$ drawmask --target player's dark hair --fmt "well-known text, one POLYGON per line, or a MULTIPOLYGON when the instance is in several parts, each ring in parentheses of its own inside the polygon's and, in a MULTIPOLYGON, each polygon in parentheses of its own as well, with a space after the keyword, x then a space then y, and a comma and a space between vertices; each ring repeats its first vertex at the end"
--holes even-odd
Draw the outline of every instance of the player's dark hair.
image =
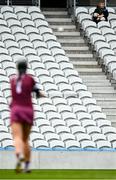
POLYGON ((26 60, 20 60, 17 64, 17 69, 19 73, 20 77, 22 74, 25 74, 27 70, 27 64, 26 60))

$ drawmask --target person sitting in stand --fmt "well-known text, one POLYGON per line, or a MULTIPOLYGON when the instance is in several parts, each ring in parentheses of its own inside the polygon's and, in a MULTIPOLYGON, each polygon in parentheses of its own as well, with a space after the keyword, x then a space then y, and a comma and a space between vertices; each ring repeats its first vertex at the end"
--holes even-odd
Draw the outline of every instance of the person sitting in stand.
POLYGON ((95 10, 93 14, 93 21, 97 23, 101 22, 102 21, 108 21, 108 15, 109 15, 108 11, 105 6, 105 3, 103 2, 99 2, 99 4, 98 4, 96 9, 95 10))

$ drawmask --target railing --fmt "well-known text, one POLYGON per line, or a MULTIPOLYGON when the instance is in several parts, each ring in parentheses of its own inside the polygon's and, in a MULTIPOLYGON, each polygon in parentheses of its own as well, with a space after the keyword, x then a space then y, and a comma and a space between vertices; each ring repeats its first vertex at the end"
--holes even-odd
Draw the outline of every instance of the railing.
MULTIPOLYGON (((32 0, 32 5, 39 6, 40 8, 41 4, 41 0, 32 0)), ((12 0, 7 0, 7 5, 9 5, 7 6, 12 5, 12 0)))

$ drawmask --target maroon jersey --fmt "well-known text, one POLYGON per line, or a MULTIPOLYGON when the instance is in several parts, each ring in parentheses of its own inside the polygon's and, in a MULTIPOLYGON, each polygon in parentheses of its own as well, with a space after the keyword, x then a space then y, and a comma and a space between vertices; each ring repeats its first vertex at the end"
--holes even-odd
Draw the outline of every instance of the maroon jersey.
POLYGON ((16 76, 11 79, 11 92, 12 96, 11 107, 18 105, 19 106, 23 106, 32 107, 32 101, 31 94, 35 85, 35 82, 33 78, 29 75, 25 74, 24 76, 23 74, 19 80, 17 79, 20 77, 16 76))

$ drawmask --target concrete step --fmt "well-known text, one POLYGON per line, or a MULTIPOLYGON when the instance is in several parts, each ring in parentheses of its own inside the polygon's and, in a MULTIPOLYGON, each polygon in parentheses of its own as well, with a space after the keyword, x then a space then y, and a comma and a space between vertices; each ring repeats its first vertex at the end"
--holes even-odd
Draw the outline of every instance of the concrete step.
MULTIPOLYGON (((96 58, 89 58, 91 57, 87 58, 88 57, 84 58, 81 57, 80 59, 79 56, 77 60, 77 58, 71 58, 70 56, 70 62, 75 64, 77 61, 83 61, 84 62, 89 61, 87 62, 92 61, 96 62, 95 59, 96 58)), ((79 68, 75 67, 77 71, 79 70, 77 69, 79 68)), ((99 68, 98 66, 97 68, 99 68)), ((103 74, 104 74, 104 73, 103 72, 103 74)), ((88 73, 88 75, 89 75, 89 74, 88 73)))
POLYGON ((116 108, 116 102, 108 102, 104 101, 106 102, 102 101, 104 102, 98 102, 97 104, 103 108, 104 109, 109 109, 111 112, 111 110, 116 108))
POLYGON ((93 58, 93 54, 89 53, 91 54, 68 54, 66 55, 70 58, 74 58, 72 59, 77 58, 75 59, 80 58, 93 58))
POLYGON ((58 25, 50 25, 50 26, 53 30, 55 32, 59 31, 59 29, 62 29, 63 32, 68 32, 66 31, 70 32, 74 32, 76 29, 75 25, 71 24, 72 25, 60 25, 56 24, 58 25))
POLYGON ((98 76, 94 75, 93 76, 85 75, 87 76, 81 75, 81 77, 83 80, 83 82, 97 82, 95 81, 100 82, 104 82, 105 81, 110 82, 105 78, 107 77, 103 75, 105 74, 101 75, 96 75, 98 76))
POLYGON ((88 75, 89 76, 83 76, 85 75, 81 76, 83 79, 89 79, 87 80, 91 79, 90 80, 92 79, 97 80, 95 79, 102 80, 108 80, 105 78, 107 77, 103 75, 105 74, 101 75, 98 74, 97 76, 95 75, 92 76, 92 77, 88 75))
POLYGON ((116 127, 116 116, 107 116, 107 120, 111 121, 112 126, 115 127, 116 127))
MULTIPOLYGON (((103 110, 103 112, 110 116, 113 116, 111 115, 116 116, 116 108, 112 109, 106 108, 101 109, 103 110)), ((116 120, 116 119, 115 118, 115 120, 116 120)))
POLYGON ((82 52, 86 51, 89 51, 89 47, 85 46, 81 47, 69 46, 65 47, 67 46, 63 47, 63 49, 70 52, 71 50, 74 54, 74 51, 84 51, 82 52))
POLYGON ((63 18, 68 18, 68 14, 67 11, 43 11, 43 13, 46 17, 51 18, 55 17, 56 18, 60 18, 58 17, 63 18))
MULTIPOLYGON (((76 40, 72 39, 58 39, 59 42, 64 45, 64 44, 68 44, 68 45, 72 44, 72 46, 76 46, 77 44, 81 44, 85 43, 85 42, 80 36, 80 39, 74 39, 76 40)), ((84 44, 84 45, 85 45, 86 44, 84 44)))
POLYGON ((71 37, 75 37, 80 36, 80 32, 76 31, 72 32, 66 32, 60 31, 62 32, 55 32, 55 35, 57 36, 64 37, 68 37, 66 36, 71 37))
POLYGON ((52 25, 72 25, 72 19, 70 18, 47 18, 48 23, 52 25))
POLYGON ((67 11, 44 11, 46 10, 42 11, 44 15, 48 15, 46 16, 50 15, 54 15, 52 17, 55 15, 68 15, 67 11))
POLYGON ((89 49, 85 47, 87 46, 83 47, 85 46, 81 47, 77 46, 79 47, 66 47, 64 46, 63 48, 66 52, 68 54, 88 54, 91 52, 88 50, 89 49))
MULTIPOLYGON (((111 93, 97 92, 92 92, 93 96, 96 100, 100 98, 101 99, 103 99, 109 97, 109 98, 115 96, 116 94, 116 93, 111 93)), ((104 100, 101 102, 106 102, 104 100)), ((98 102, 99 102, 99 101, 98 100, 98 102)))
POLYGON ((92 73, 103 73, 101 69, 99 68, 78 68, 78 72, 87 73, 87 74, 92 73))
POLYGON ((112 126, 116 128, 116 122, 112 122, 112 121, 111 119, 112 125, 112 126))
POLYGON ((113 96, 111 93, 109 96, 103 97, 96 97, 96 100, 100 102, 100 101, 109 102, 114 102, 112 101, 116 102, 116 94, 113 96))
POLYGON ((89 83, 82 82, 88 86, 86 87, 105 87, 103 88, 111 87, 110 83, 106 81, 107 82, 102 82, 104 81, 100 82, 87 82, 89 83))
MULTIPOLYGON (((73 61, 75 62, 71 61, 75 67, 79 65, 82 65, 87 67, 88 66, 95 66, 96 67, 97 66, 97 62, 93 61, 80 61, 76 60, 78 61, 73 61)), ((87 53, 87 55, 88 55, 88 54, 87 53)))
POLYGON ((113 86, 112 88, 111 86, 106 88, 102 87, 88 87, 88 90, 92 92, 93 93, 99 93, 97 94, 102 93, 106 94, 109 93, 107 94, 112 93, 116 93, 114 89, 113 90, 113 86))
MULTIPOLYGON (((73 60, 71 61, 73 64, 75 69, 82 68, 96 68, 97 67, 97 63, 93 61, 79 61, 78 58, 76 62, 74 61, 73 63, 73 60)), ((79 57, 79 59, 80 59, 80 58, 79 57)))
POLYGON ((57 8, 51 7, 53 8, 49 7, 51 8, 48 7, 44 7, 46 8, 42 8, 42 11, 46 11, 51 12, 49 11, 58 12, 67 12, 67 9, 65 8, 57 8))

